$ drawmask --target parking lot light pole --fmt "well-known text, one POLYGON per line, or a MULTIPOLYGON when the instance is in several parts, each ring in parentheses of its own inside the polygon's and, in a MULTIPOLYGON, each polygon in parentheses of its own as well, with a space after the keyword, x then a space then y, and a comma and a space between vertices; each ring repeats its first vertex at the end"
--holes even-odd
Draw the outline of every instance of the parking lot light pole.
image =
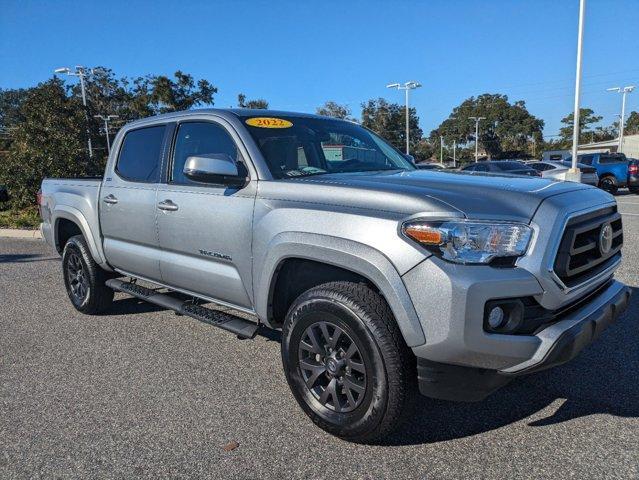
POLYGON ((479 162, 478 161, 478 147, 479 135, 478 137, 479 131, 479 123, 481 120, 487 118, 485 117, 467 117, 470 119, 475 121, 475 163, 479 162))
POLYGON ((453 140, 453 168, 456 168, 456 140, 457 139, 453 140))
POLYGON ((109 127, 109 121, 115 119, 119 118, 119 116, 117 115, 109 115, 105 116, 101 115, 94 115, 94 118, 97 118, 103 120, 107 144, 107 150, 110 155, 110 148, 109 127))
POLYGON ((442 136, 440 136, 440 163, 443 167, 443 147, 444 137, 442 136))
MULTIPOLYGON (((80 82, 82 99, 84 107, 85 112, 86 124, 87 122, 86 128, 89 156, 91 159, 93 156, 93 152, 91 138, 90 136, 89 119, 87 111, 87 105, 85 83, 85 78, 87 74, 86 68, 82 66, 76 66, 75 71, 71 71, 70 68, 66 67, 58 68, 54 70, 54 73, 65 74, 71 76, 77 76, 80 82)), ((93 70, 90 71, 93 73, 93 70)))
POLYGON ((408 81, 402 85, 398 83, 392 83, 385 86, 388 88, 394 88, 405 91, 405 100, 406 132, 406 155, 410 154, 409 149, 409 135, 410 137, 409 128, 409 90, 418 88, 422 86, 419 82, 413 81, 408 81))
POLYGON ((617 151, 621 153, 624 133, 625 113, 626 95, 634 90, 635 86, 631 84, 630 86, 620 87, 616 87, 608 88, 607 91, 614 92, 622 94, 622 105, 620 118, 619 129, 618 147, 617 151))
POLYGON ((580 129, 580 102, 581 86, 582 64, 583 31, 584 27, 585 7, 586 0, 580 0, 578 28, 577 53, 576 69, 575 88, 573 122, 572 162, 571 167, 566 174, 565 180, 577 182, 581 182, 581 172, 578 167, 578 148, 580 129))

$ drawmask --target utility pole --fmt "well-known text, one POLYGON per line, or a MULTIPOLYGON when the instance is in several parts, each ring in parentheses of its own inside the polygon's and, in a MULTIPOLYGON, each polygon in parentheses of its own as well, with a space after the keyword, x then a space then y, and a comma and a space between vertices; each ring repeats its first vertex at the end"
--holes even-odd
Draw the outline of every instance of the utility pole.
POLYGON ((533 147, 532 149, 532 153, 534 159, 536 155, 536 139, 533 134, 532 141, 533 147))
POLYGON ((457 139, 453 140, 453 167, 456 168, 456 140, 457 139))
POLYGON ((622 94, 622 105, 620 119, 619 128, 619 132, 618 147, 617 152, 622 153, 623 139, 624 134, 625 114, 626 95, 634 90, 635 86, 631 85, 629 86, 608 88, 607 91, 615 92, 622 94))
POLYGON ((442 136, 440 136, 440 163, 443 167, 443 147, 444 137, 442 136))
POLYGON ((119 116, 117 115, 109 115, 105 116, 101 115, 94 115, 94 119, 95 118, 101 119, 104 123, 104 127, 107 143, 107 150, 110 155, 110 148, 109 127, 109 121, 115 119, 119 118, 119 116))
POLYGON ((487 118, 485 117, 467 117, 470 119, 475 121, 475 163, 479 162, 478 161, 478 151, 479 131, 479 123, 481 120, 487 118))
POLYGON ((573 123, 572 161, 571 167, 565 176, 565 180, 581 182, 581 172, 578 167, 578 146, 580 130, 580 98, 581 90, 582 58, 583 36, 585 13, 585 8, 586 0, 580 0, 578 28, 577 51, 576 71, 574 104, 573 123))
POLYGON ((413 81, 408 81, 402 85, 398 83, 393 83, 386 86, 388 88, 394 88, 405 91, 405 99, 406 135, 406 155, 410 154, 409 147, 409 138, 410 134, 409 129, 409 90, 418 88, 422 86, 419 82, 413 81))
POLYGON ((86 123, 86 130, 88 146, 89 156, 91 159, 93 156, 92 142, 91 140, 87 107, 86 91, 85 82, 85 77, 90 74, 95 74, 96 69, 87 69, 83 66, 75 66, 75 71, 71 71, 71 69, 67 67, 58 68, 54 70, 54 73, 65 74, 71 76, 77 76, 80 82, 82 99, 84 108, 86 123))

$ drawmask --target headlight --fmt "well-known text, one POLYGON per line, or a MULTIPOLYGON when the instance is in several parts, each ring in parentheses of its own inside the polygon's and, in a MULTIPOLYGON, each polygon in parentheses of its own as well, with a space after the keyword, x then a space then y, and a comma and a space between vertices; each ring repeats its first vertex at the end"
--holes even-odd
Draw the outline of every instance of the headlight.
POLYGON ((518 223, 451 220, 449 221, 410 221, 403 224, 402 229, 403 234, 427 248, 434 253, 451 262, 467 264, 486 264, 498 257, 518 257, 526 253, 532 234, 532 229, 527 225, 518 223))

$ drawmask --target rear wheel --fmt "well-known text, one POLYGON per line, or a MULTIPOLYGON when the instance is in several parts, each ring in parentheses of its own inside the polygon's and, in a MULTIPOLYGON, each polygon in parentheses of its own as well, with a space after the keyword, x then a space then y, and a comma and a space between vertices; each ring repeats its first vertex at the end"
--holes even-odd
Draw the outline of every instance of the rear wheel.
POLYGON ((104 284, 109 277, 108 273, 101 268, 93 259, 83 235, 77 235, 70 238, 65 245, 62 258, 62 266, 65 285, 69 298, 76 309, 84 314, 98 314, 110 306, 113 300, 114 292, 104 284))
POLYGON ((332 282, 310 289, 299 297, 290 308, 283 328, 282 355, 286 378, 297 401, 308 416, 322 429, 350 441, 368 443, 378 441, 398 426, 415 380, 415 363, 412 354, 404 342, 389 307, 383 298, 366 285, 349 282, 332 282))
POLYGON ((601 178, 599 184, 599 188, 600 188, 612 194, 616 194, 618 190, 618 184, 616 178, 613 176, 606 176, 601 178))

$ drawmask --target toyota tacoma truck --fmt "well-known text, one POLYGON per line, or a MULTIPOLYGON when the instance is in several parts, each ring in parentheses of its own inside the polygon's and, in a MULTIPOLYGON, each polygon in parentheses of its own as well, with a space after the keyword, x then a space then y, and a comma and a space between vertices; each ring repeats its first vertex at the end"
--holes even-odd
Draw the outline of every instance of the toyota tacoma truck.
POLYGON ((573 182, 421 170, 374 133, 353 122, 312 115, 260 110, 225 110, 209 109, 167 114, 130 123, 118 132, 102 179, 44 179, 39 196, 43 237, 62 257, 62 274, 70 302, 81 312, 94 315, 110 307, 116 290, 251 339, 260 328, 282 329, 281 352, 285 376, 300 407, 322 429, 353 442, 377 442, 399 424, 408 399, 415 390, 428 397, 457 401, 479 401, 513 379, 567 362, 602 333, 626 308, 631 290, 612 276, 622 260, 622 220, 613 197, 603 190, 573 182))

